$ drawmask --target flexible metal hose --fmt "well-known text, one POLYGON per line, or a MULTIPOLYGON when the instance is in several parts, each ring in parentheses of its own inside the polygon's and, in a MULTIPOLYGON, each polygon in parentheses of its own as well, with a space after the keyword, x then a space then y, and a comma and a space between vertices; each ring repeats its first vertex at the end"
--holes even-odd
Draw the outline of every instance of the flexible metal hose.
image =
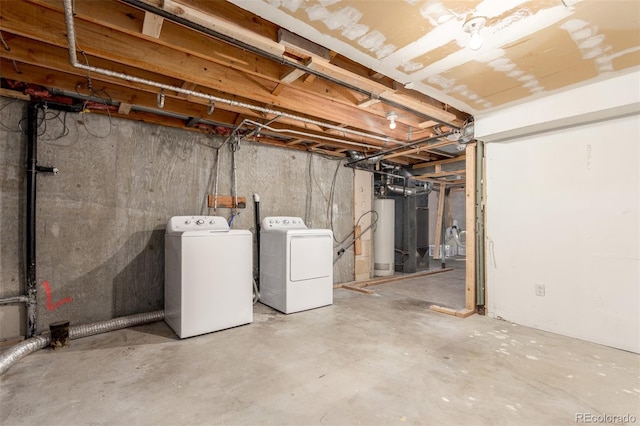
MULTIPOLYGON (((80 338, 144 324, 159 321, 164 319, 164 310, 146 313, 136 314, 88 324, 69 327, 69 339, 75 339, 80 338)), ((19 360, 28 355, 49 345, 51 339, 47 331, 41 335, 30 338, 12 347, 4 353, 0 355, 0 376, 4 373, 19 360)))

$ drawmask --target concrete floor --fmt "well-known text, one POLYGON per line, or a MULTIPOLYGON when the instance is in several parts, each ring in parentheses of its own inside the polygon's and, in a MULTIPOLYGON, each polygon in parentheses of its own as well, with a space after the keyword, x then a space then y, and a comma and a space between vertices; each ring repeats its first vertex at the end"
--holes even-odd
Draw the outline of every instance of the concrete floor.
POLYGON ((481 316, 462 319, 428 310, 429 303, 461 308, 464 296, 463 269, 374 287, 376 295, 366 295, 342 289, 335 291, 335 305, 286 316, 257 303, 254 324, 179 341, 164 321, 73 341, 70 348, 58 351, 42 350, 20 360, 0 380, 0 425, 187 425, 205 424, 214 425, 384 425, 389 424, 496 425, 575 424, 578 413, 634 416, 640 422, 640 359, 638 355, 481 316))

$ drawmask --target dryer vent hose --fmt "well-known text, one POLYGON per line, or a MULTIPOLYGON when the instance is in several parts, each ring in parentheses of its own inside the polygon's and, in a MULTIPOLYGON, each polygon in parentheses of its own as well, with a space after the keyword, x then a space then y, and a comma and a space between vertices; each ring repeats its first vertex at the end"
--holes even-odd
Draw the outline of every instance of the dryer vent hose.
MULTIPOLYGON (((160 310, 152 312, 137 314, 88 324, 69 327, 69 339, 75 339, 95 335, 124 328, 131 327, 153 322, 164 320, 164 311, 160 310)), ((51 339, 48 331, 43 334, 27 339, 11 348, 0 355, 0 375, 2 375, 18 361, 27 355, 44 348, 50 345, 51 339)))

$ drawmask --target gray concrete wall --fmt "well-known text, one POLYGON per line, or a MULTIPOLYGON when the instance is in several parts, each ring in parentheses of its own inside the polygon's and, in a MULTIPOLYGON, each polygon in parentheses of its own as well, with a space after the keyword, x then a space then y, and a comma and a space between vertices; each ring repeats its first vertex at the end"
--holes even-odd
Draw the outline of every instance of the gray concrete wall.
MULTIPOLYGON (((213 193, 215 152, 222 139, 204 134, 92 114, 59 114, 50 110, 40 129, 38 165, 59 167, 59 176, 38 175, 37 224, 38 330, 46 330, 49 323, 64 319, 79 324, 163 308, 164 236, 167 219, 176 215, 214 214, 205 204, 206 194, 213 193), (48 302, 44 282, 48 282, 51 292, 48 302)), ((353 170, 344 167, 342 162, 299 151, 293 151, 242 141, 236 155, 239 196, 247 196, 247 206, 234 221, 233 228, 254 230, 253 193, 261 195, 261 216, 285 215, 302 217, 313 228, 332 228, 340 240, 353 230, 353 170), (333 212, 333 225, 327 219, 327 212, 333 212), (333 187, 333 201, 329 207, 333 187)), ((25 136, 18 130, 19 123, 26 114, 26 103, 0 97, 0 211, 0 298, 24 293, 25 136)), ((0 305, 0 340, 25 334, 23 305, 0 305)), ((226 145, 220 151, 218 191, 220 195, 231 195, 231 152, 226 145)), ((352 246, 334 265, 334 282, 351 281, 355 275, 352 246)), ((228 218, 232 210, 219 208, 216 214, 228 218)))

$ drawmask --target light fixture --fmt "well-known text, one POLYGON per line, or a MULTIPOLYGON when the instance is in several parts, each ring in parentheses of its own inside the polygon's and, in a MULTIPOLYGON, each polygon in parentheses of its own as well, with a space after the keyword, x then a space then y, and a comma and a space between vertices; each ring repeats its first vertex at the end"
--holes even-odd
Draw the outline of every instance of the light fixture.
POLYGON ((391 112, 387 113, 387 118, 389 121, 389 128, 393 130, 394 129, 396 128, 396 120, 398 117, 396 113, 397 112, 391 112))
POLYGON ((482 17, 473 17, 465 22, 463 26, 464 31, 471 34, 469 43, 469 47, 473 50, 478 50, 482 45, 484 41, 480 35, 480 30, 485 26, 486 22, 486 18, 482 17))

